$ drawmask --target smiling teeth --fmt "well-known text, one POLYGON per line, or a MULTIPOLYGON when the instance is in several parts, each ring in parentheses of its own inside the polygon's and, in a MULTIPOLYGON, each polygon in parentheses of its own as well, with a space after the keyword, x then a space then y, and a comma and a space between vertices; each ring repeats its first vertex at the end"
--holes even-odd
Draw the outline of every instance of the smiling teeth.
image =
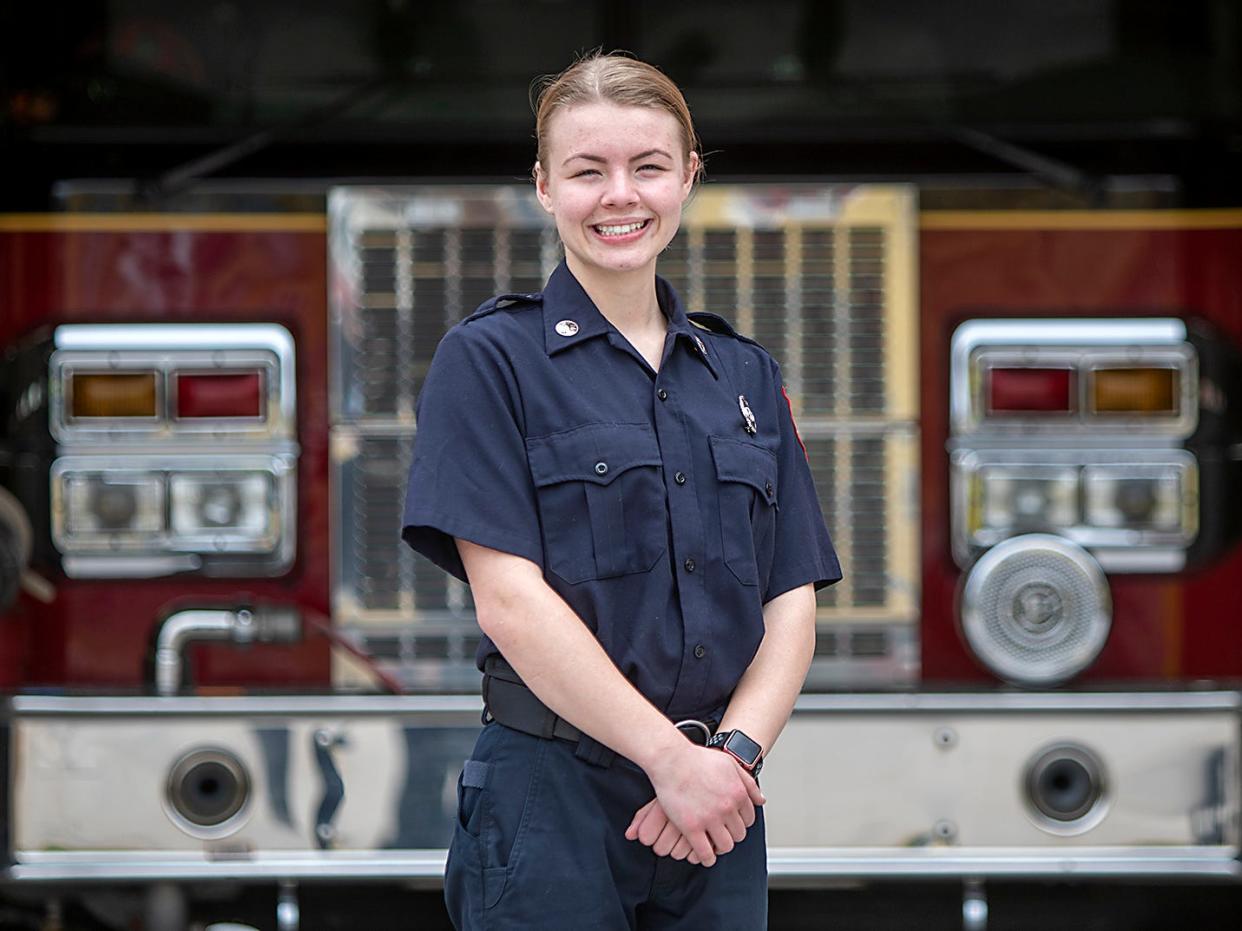
POLYGON ((617 236, 624 235, 637 230, 643 227, 647 222, 645 220, 622 225, 599 225, 595 227, 602 235, 609 236, 617 236))

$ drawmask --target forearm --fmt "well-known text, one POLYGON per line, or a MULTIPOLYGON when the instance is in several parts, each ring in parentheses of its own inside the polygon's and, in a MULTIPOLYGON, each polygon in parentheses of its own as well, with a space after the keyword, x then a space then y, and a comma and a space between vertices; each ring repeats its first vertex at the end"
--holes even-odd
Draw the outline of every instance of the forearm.
POLYGON ((722 730, 740 729, 763 747, 765 755, 770 751, 788 720, 809 668, 815 646, 815 602, 813 586, 807 585, 778 596, 764 606, 765 633, 758 650, 735 690, 721 725, 722 730))
POLYGON ((690 746, 673 724, 626 680, 585 625, 560 596, 547 585, 535 564, 458 540, 458 546, 472 584, 480 626, 527 685, 546 706, 584 732, 649 772, 656 760, 690 746))

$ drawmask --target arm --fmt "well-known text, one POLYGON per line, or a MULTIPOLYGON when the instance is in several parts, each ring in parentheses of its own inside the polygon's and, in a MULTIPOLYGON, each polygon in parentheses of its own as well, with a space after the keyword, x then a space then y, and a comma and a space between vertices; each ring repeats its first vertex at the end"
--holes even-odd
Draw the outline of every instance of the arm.
MULTIPOLYGON (((740 729, 762 746, 766 755, 776 741, 788 720, 809 668, 815 645, 815 602, 813 585, 808 584, 777 596, 763 606, 765 633, 757 652, 735 690, 720 726, 721 730, 740 729)), ((689 855, 691 862, 698 862, 697 852, 668 819, 658 798, 638 811, 626 832, 627 838, 640 840, 662 856, 669 854, 680 860, 689 855)), ((741 773, 741 767, 730 759, 741 773)))
POLYGON ((665 813, 704 865, 714 864, 716 852, 727 853, 754 820, 753 804, 764 801, 753 781, 724 754, 691 744, 658 709, 651 705, 622 675, 577 615, 544 581, 540 568, 529 560, 458 539, 457 544, 474 596, 480 626, 543 704, 587 734, 639 765, 649 777, 665 813))
POLYGON ((740 729, 763 747, 765 755, 769 752, 787 723, 810 666, 815 646, 815 602, 813 586, 808 584, 778 596, 764 605, 765 633, 758 651, 736 689, 721 723, 721 730, 740 729))

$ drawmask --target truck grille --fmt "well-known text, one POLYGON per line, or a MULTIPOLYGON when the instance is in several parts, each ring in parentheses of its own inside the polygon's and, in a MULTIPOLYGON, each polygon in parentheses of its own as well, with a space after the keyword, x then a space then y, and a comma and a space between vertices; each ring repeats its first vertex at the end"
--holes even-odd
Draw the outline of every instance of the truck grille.
MULTIPOLYGON (((819 594, 820 650, 811 684, 908 683, 916 672, 917 550, 917 397, 913 198, 906 188, 720 185, 698 191, 658 269, 682 294, 689 309, 721 312, 780 360, 823 509, 843 564, 845 581, 819 594), (838 650, 836 644, 870 645, 838 650)), ((527 187, 426 187, 410 189, 339 189, 330 196, 333 338, 334 613, 339 623, 355 626, 362 641, 375 638, 385 656, 462 659, 462 637, 474 637, 469 589, 399 544, 399 525, 414 424, 414 403, 437 344, 447 330, 494 293, 537 291, 561 257, 555 231, 527 187)))

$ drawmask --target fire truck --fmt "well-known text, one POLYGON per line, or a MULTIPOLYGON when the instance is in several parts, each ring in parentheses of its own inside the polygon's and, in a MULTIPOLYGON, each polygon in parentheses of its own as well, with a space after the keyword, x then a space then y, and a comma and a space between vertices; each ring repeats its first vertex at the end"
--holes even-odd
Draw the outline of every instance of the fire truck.
MULTIPOLYGON (((0 216, 0 864, 0 915, 39 916, 42 926, 171 929, 224 920, 247 891, 263 890, 273 906, 264 928, 316 927, 305 904, 349 887, 355 927, 388 927, 364 918, 367 897, 438 884, 455 815, 456 779, 481 723, 471 590, 403 547, 398 536, 419 388, 440 337, 493 293, 536 291, 560 256, 555 234, 525 185, 445 185, 334 187, 320 210, 289 213, 51 213, 0 216)), ((1242 549, 1242 211, 921 210, 913 186, 720 182, 699 190, 659 268, 694 308, 720 312, 778 358, 846 579, 819 594, 815 661, 791 722, 763 770, 772 889, 824 889, 851 883, 930 880, 960 888, 962 927, 986 928, 991 883, 1234 883, 1242 874, 1242 549)))

